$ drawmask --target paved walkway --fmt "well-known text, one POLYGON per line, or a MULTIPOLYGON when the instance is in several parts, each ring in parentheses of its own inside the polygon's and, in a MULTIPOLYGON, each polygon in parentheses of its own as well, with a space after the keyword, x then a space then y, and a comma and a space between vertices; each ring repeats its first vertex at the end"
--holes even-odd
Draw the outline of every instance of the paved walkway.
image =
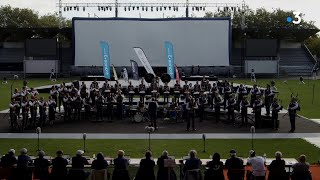
MULTIPOLYGON (((313 139, 320 139, 320 133, 259 133, 254 135, 254 139, 292 139, 296 138, 313 139)), ((133 134, 119 134, 115 133, 109 134, 98 134, 90 133, 86 135, 88 139, 145 139, 149 136, 147 133, 141 134, 143 133, 133 134)), ((205 135, 207 139, 251 139, 251 133, 237 133, 233 134, 229 133, 228 134, 220 133, 207 133, 205 135)), ((151 134, 151 139, 201 139, 203 134, 151 134)), ((82 133, 42 133, 39 137, 46 139, 82 139, 83 135, 82 133)), ((17 138, 26 139, 33 139, 37 138, 37 134, 33 133, 0 133, 0 138, 8 138, 13 139, 17 138)))

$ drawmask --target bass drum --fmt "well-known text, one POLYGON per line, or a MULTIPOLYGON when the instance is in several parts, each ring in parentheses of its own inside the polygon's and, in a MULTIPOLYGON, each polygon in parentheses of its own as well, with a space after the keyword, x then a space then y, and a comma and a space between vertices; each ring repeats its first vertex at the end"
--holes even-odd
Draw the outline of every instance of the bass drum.
POLYGON ((136 113, 133 117, 133 122, 137 123, 141 123, 143 119, 143 118, 142 114, 138 113, 136 113))

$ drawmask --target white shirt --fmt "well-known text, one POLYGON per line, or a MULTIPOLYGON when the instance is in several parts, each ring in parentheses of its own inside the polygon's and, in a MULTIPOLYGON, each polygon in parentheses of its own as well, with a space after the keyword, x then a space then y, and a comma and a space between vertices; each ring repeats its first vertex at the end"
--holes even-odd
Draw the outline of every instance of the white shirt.
POLYGON ((256 157, 252 157, 248 159, 247 163, 252 165, 253 175, 256 176, 264 176, 266 175, 265 166, 265 159, 263 157, 259 156, 254 156, 256 157))

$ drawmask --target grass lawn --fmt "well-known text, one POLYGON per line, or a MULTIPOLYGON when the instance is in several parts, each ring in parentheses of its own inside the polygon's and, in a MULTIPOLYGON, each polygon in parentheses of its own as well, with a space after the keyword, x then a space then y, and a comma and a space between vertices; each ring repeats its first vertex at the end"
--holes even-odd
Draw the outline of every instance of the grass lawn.
MULTIPOLYGON (((13 89, 12 92, 15 88, 19 88, 19 91, 23 85, 23 80, 19 79, 20 80, 8 80, 8 84, 0 84, 0 110, 8 109, 8 106, 10 102, 11 92, 11 84, 13 89)), ((70 82, 73 80, 72 78, 68 79, 59 79, 55 82, 51 82, 48 78, 44 78, 40 79, 27 79, 28 83, 28 87, 37 87, 47 85, 59 84, 63 82, 70 82)), ((47 98, 49 96, 45 94, 44 94, 40 94, 47 98)), ((75 78, 73 79, 77 79, 79 78, 75 78)))
MULTIPOLYGON (((236 149, 238 153, 238 156, 246 158, 251 147, 251 140, 207 140, 206 153, 203 153, 203 142, 200 140, 151 140, 151 148, 155 158, 161 155, 162 150, 168 150, 171 155, 176 157, 177 159, 187 155, 188 151, 192 149, 197 150, 199 157, 208 159, 210 155, 215 152, 220 153, 222 158, 228 158, 230 149, 236 149)), ((311 144, 301 139, 262 139, 260 140, 255 140, 254 147, 258 155, 262 155, 266 153, 268 158, 273 158, 275 152, 279 150, 283 153, 283 157, 292 158, 296 158, 301 154, 306 154, 309 163, 316 163, 320 158, 320 150, 311 144)), ((107 156, 112 157, 116 157, 117 150, 121 149, 125 150, 127 156, 134 158, 140 158, 144 156, 144 152, 148 147, 148 140, 87 140, 87 150, 86 155, 90 156, 99 152, 103 152, 107 156)), ((74 155, 77 149, 83 149, 83 141, 80 139, 78 140, 40 139, 40 149, 43 149, 47 155, 55 156, 56 150, 62 149, 65 154, 74 155)), ((36 155, 37 145, 37 139, 0 139, 0 153, 4 154, 11 148, 18 150, 24 147, 28 149, 30 155, 36 155)))

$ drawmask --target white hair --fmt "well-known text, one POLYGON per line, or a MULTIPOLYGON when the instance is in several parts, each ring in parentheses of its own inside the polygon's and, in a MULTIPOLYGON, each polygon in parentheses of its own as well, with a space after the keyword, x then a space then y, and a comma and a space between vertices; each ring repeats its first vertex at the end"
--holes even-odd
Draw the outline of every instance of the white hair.
POLYGON ((162 152, 163 157, 164 156, 168 156, 169 152, 168 154, 168 150, 167 152, 166 150, 162 152))
POLYGON ((282 158, 282 153, 280 151, 276 151, 278 152, 275 152, 275 156, 278 157, 282 158))

